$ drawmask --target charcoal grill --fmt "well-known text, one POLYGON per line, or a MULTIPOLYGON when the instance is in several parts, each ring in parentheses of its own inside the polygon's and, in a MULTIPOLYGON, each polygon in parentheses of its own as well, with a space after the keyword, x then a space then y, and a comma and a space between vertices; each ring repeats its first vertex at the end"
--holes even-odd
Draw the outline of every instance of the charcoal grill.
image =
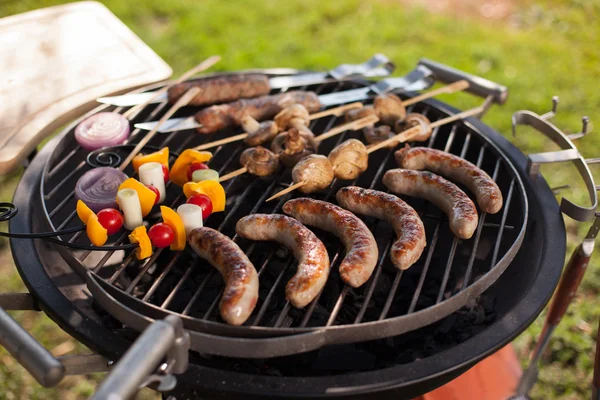
MULTIPOLYGON (((133 335, 157 319, 178 315, 191 338, 192 359, 188 371, 180 377, 177 398, 228 394, 232 395, 316 397, 327 396, 359 396, 364 393, 383 392, 398 398, 409 398, 432 389, 459 375, 479 360, 511 340, 531 322, 546 304, 559 277, 565 254, 565 232, 559 206, 543 178, 528 176, 528 159, 500 135, 473 117, 435 130, 426 145, 460 155, 486 170, 498 183, 506 202, 497 215, 480 214, 480 223, 473 239, 461 242, 451 235, 446 218, 429 203, 409 198, 404 199, 418 211, 425 224, 428 246, 417 264, 402 273, 392 267, 387 253, 394 234, 386 224, 366 218, 380 246, 380 261, 371 279, 359 290, 344 286, 336 270, 344 251, 338 240, 325 232, 316 231, 328 249, 332 262, 332 273, 321 295, 303 310, 296 310, 285 301, 283 289, 295 266, 292 257, 273 243, 253 243, 235 238, 256 266, 260 275, 260 301, 247 323, 240 327, 229 326, 220 319, 217 307, 222 286, 220 275, 189 250, 178 253, 158 250, 148 261, 138 262, 130 251, 73 250, 39 241, 10 241, 20 274, 42 309, 72 335, 106 357, 114 360, 130 345, 133 335)), ((78 147, 72 136, 78 120, 44 148, 25 173, 14 198, 20 212, 10 221, 10 232, 60 230, 78 225, 73 190, 77 178, 94 166, 117 165, 144 133, 133 131, 133 142, 89 154, 78 147)), ((238 218, 253 212, 279 212, 288 195, 274 205, 263 200, 291 182, 290 171, 265 179, 242 175, 227 182, 227 212, 212 215, 205 223, 233 238, 238 218)), ((333 202, 337 188, 350 184, 384 190, 380 178, 387 169, 394 167, 393 150, 382 150, 371 156, 369 169, 354 182, 335 181, 329 190, 312 197, 333 202)), ((168 145, 173 152, 231 135, 232 130, 204 136, 185 131, 156 137, 148 144, 150 149, 168 145)), ((242 144, 229 144, 216 149, 210 166, 223 174, 237 168, 242 144)), ((503 102, 506 93, 481 89, 481 78, 437 68, 438 79, 468 78, 474 93, 503 102)), ((414 105, 409 111, 424 113, 432 122, 459 111, 434 99, 414 105)), ((369 85, 366 81, 354 80, 301 88, 319 93, 329 93, 369 85)), ((135 122, 159 119, 166 104, 148 106, 137 114, 135 122)), ((351 137, 360 138, 360 132, 348 132, 323 142, 318 152, 326 155, 336 144, 351 137)), ((340 122, 335 116, 315 121, 310 129, 319 134, 340 122)), ((73 244, 90 245, 80 231, 60 238, 73 244)), ((183 199, 179 189, 170 186, 165 204, 177 204, 183 199)), ((176 116, 188 116, 193 110, 183 108, 176 116)), ((125 233, 112 243, 119 246, 126 238, 125 233)), ((104 105, 93 111, 114 110, 104 105)), ((158 216, 151 215, 148 222, 154 223, 158 216)), ((414 94, 397 92, 403 98, 414 94)))

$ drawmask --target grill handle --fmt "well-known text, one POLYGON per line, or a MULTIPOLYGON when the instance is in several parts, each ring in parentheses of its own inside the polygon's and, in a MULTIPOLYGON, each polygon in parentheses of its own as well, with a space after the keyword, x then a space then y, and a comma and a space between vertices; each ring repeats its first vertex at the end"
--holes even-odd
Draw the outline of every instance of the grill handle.
MULTIPOLYGON (((158 368, 166 374, 170 372, 181 373, 187 369, 189 342, 189 334, 183 330, 183 324, 179 317, 171 315, 162 320, 158 320, 149 325, 117 363, 95 393, 91 400, 118 399, 128 399, 133 397, 138 390, 149 383, 160 379, 153 374, 161 364, 162 360, 168 359, 166 368, 158 368)), ((174 379, 169 375, 162 375, 166 378, 170 376, 172 378, 164 380, 173 385, 174 379)))
POLYGON ((466 80, 470 83, 466 91, 475 95, 486 98, 491 97, 494 103, 501 105, 506 102, 508 95, 508 91, 507 87, 478 76, 473 75, 438 62, 425 58, 421 58, 418 63, 428 68, 434 73, 436 80, 449 84, 462 80, 466 80))
POLYGON ((0 344, 42 385, 46 387, 53 387, 61 381, 65 374, 65 367, 46 349, 11 317, 4 309, 0 307, 0 344))

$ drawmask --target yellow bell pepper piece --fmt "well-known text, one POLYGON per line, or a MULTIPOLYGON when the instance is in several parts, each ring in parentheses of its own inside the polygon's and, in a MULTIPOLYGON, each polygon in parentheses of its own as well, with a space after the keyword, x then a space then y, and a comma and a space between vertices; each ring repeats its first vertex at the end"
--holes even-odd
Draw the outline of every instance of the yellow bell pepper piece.
POLYGON ((78 200, 77 203, 76 208, 77 214, 80 219, 84 224, 84 225, 87 224, 88 220, 91 215, 95 216, 95 214, 82 200, 78 200))
POLYGON ((156 198, 156 194, 150 189, 144 185, 140 182, 133 178, 129 178, 120 185, 118 189, 119 191, 123 189, 130 188, 136 191, 140 200, 140 203, 142 211, 142 217, 148 215, 152 209, 156 198))
POLYGON ((142 225, 136 228, 130 233, 128 237, 131 243, 140 244, 136 250, 136 255, 137 259, 141 260, 149 257, 153 254, 152 245, 150 239, 147 233, 146 227, 142 225))
POLYGON ((88 237, 92 244, 96 246, 101 246, 105 244, 108 238, 107 230, 100 223, 96 215, 92 213, 87 220, 86 231, 88 237))
POLYGON ((175 185, 182 186, 188 181, 187 174, 189 166, 194 163, 203 163, 210 160, 212 157, 212 153, 204 151, 199 151, 192 149, 187 149, 177 158, 170 172, 170 179, 175 185))
POLYGON ((211 180, 204 180, 206 181, 194 182, 189 182, 184 185, 183 190, 186 198, 188 198, 195 194, 202 194, 207 195, 211 199, 212 205, 212 212, 216 212, 225 211, 226 195, 224 188, 219 182, 211 180))
POLYGON ((186 245, 186 234, 184 225, 182 220, 180 216, 172 209, 166 206, 161 206, 160 208, 162 216, 163 221, 173 229, 175 236, 173 243, 170 245, 170 249, 176 251, 183 250, 186 245))
POLYGON ((169 147, 165 147, 160 150, 156 152, 145 155, 139 154, 134 157, 132 161, 132 165, 136 173, 137 173, 140 166, 146 163, 153 162, 157 162, 169 168, 169 147))

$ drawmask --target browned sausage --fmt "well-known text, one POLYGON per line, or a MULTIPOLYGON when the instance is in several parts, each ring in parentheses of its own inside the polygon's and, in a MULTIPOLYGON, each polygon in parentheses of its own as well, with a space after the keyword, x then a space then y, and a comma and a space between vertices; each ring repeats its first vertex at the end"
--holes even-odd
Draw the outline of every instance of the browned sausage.
POLYGON ((222 129, 241 125, 242 118, 247 115, 258 121, 271 119, 284 108, 293 104, 301 104, 310 112, 314 112, 320 109, 320 102, 316 94, 312 92, 302 91, 291 91, 274 95, 263 96, 251 99, 243 99, 228 103, 212 106, 199 111, 194 116, 197 122, 203 125, 197 131, 203 134, 212 133, 222 129))
POLYGON ((279 214, 253 214, 240 219, 236 226, 236 231, 240 236, 248 239, 264 241, 275 241, 292 250, 299 263, 297 273, 291 278, 286 287, 286 297, 292 305, 298 308, 302 308, 311 302, 323 288, 327 280, 330 266, 328 253, 322 242, 307 228, 295 219, 279 214))
POLYGON ((392 226, 398 238, 393 245, 390 251, 391 260, 398 269, 405 270, 415 263, 420 257, 426 245, 426 237, 423 223, 414 209, 396 196, 384 192, 352 186, 340 188, 336 195, 336 199, 341 206, 356 213, 374 217, 385 220, 392 226))
POLYGON ((475 194, 477 202, 481 209, 487 213, 494 214, 498 212, 502 207, 503 201, 502 194, 498 186, 488 174, 470 162, 452 154, 440 150, 421 147, 411 148, 407 145, 406 147, 396 152, 395 157, 398 164, 401 168, 417 170, 427 170, 446 177, 454 181, 465 185, 471 192, 475 194))
POLYGON ((467 239, 471 238, 478 224, 478 215, 474 204, 470 198, 459 188, 454 184, 437 175, 430 172, 401 169, 393 169, 388 171, 384 174, 383 181, 384 185, 394 193, 426 199, 435 205, 448 215, 451 230, 458 237, 462 239, 467 239))
POLYGON ((305 225, 314 226, 334 234, 342 240, 346 250, 346 255, 340 264, 339 271, 343 280, 352 287, 359 287, 369 279, 377 263, 378 257, 378 249, 377 244, 371 232, 361 219, 349 211, 330 203, 308 198, 297 198, 286 202, 283 207, 283 211, 295 218, 305 225))
POLYGON ((168 91, 168 99, 170 103, 174 103, 186 92, 193 87, 198 87, 202 90, 191 100, 189 104, 194 106, 198 106, 232 101, 244 98, 248 98, 270 94, 269 93, 271 89, 268 77, 262 74, 243 74, 239 75, 230 75, 191 80, 172 86, 168 91))
POLYGON ((251 314, 257 302, 259 282, 257 273, 253 265, 241 249, 231 239, 217 231, 207 227, 193 229, 188 236, 188 241, 193 249, 201 258, 205 259, 221 273, 226 284, 220 304, 220 315, 228 323, 234 325, 242 325, 251 314))

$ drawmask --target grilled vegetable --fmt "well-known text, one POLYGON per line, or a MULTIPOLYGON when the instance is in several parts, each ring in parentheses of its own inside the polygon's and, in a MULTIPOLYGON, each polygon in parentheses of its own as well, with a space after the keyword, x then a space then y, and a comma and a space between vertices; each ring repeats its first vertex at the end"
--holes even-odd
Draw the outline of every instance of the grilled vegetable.
POLYGON ((173 229, 169 225, 165 223, 157 223, 151 227, 148 231, 148 235, 150 239, 153 246, 160 248, 165 248, 170 246, 174 242, 175 238, 175 233, 173 229))
POLYGON ((81 200, 78 200, 77 203, 76 210, 77 214, 81 221, 86 225, 90 216, 95 215, 93 211, 81 200))
POLYGON ((142 225, 134 229, 128 237, 131 243, 135 243, 139 245, 135 252, 137 259, 141 260, 150 257, 152 254, 152 244, 146 230, 146 227, 142 225))
POLYGON ((175 184, 182 187, 187 181, 188 168, 193 164, 198 163, 203 163, 210 160, 212 156, 212 153, 204 151, 199 151, 192 149, 187 149, 178 157, 171 169, 170 174, 170 180, 175 184))
POLYGON ((160 208, 162 216, 164 222, 172 228, 175 234, 174 240, 170 247, 171 250, 179 251, 184 249, 186 245, 186 235, 185 228, 183 222, 181 218, 175 211, 170 208, 165 206, 161 206, 160 208))
POLYGON ((117 204, 115 198, 121 184, 128 178, 126 174, 114 168, 109 167, 93 168, 78 179, 75 189, 75 196, 78 200, 82 200, 92 211, 97 212, 105 208, 116 208, 117 204))
POLYGON ((140 166, 139 170, 139 174, 140 182, 147 186, 151 186, 155 188, 158 192, 158 199, 155 198, 154 204, 163 202, 166 197, 166 190, 164 181, 163 168, 161 164, 157 162, 150 162, 144 164, 140 166))
POLYGON ((212 180, 207 180, 199 182, 189 182, 184 185, 183 190, 186 198, 190 198, 193 194, 204 194, 208 196, 212 202, 213 212, 217 212, 224 211, 226 200, 226 194, 224 189, 220 183, 212 180))
POLYGON ((116 233, 120 230, 123 225, 124 220, 122 214, 118 210, 114 209, 103 209, 98 212, 97 216, 99 223, 107 230, 108 236, 116 233))
POLYGON ((105 244, 108 238, 107 229, 102 226, 98 220, 98 217, 93 214, 88 217, 86 228, 86 233, 89 239, 93 245, 97 246, 101 246, 105 244))
POLYGON ((168 173, 169 161, 169 147, 165 147, 160 150, 156 152, 144 155, 139 154, 134 157, 132 161, 132 165, 134 169, 137 173, 141 165, 151 162, 157 162, 166 167, 168 173))
POLYGON ((197 205, 189 203, 180 205, 177 209, 177 213, 181 218, 183 222, 186 234, 186 236, 194 229, 203 227, 203 212, 202 208, 197 205))
POLYGON ((210 169, 206 169, 204 170, 198 170, 193 172, 192 177, 192 181, 195 182, 200 182, 206 180, 220 181, 219 180, 219 174, 216 170, 210 169))
POLYGON ((138 192, 131 188, 120 189, 117 195, 117 202, 124 215, 124 225, 126 229, 133 230, 137 227, 143 224, 142 210, 138 193, 138 192))
POLYGON ((141 208, 142 218, 149 214, 154 204, 155 204, 156 196, 155 192, 154 192, 138 181, 134 178, 130 178, 125 181, 119 186, 119 191, 129 188, 135 190, 137 193, 139 201, 141 208))
POLYGON ((82 121, 75 129, 74 135, 77 142, 86 150, 94 150, 109 146, 117 145, 122 143, 128 138, 130 131, 129 120, 120 114, 112 112, 102 112, 93 115, 82 121))

